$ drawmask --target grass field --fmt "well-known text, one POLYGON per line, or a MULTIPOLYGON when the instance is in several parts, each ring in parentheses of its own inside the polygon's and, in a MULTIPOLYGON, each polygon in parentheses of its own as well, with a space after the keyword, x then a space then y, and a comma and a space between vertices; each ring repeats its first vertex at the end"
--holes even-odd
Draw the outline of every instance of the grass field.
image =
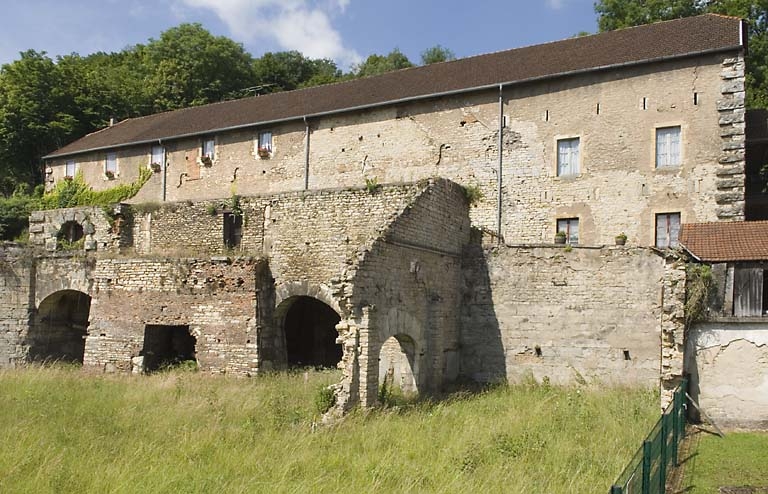
POLYGON ((755 487, 768 488, 768 433, 748 432, 728 432, 723 438, 694 428, 687 439, 686 452, 681 456, 683 477, 681 486, 676 492, 691 494, 717 494, 720 487, 755 487))
POLYGON ((478 393, 456 393, 439 402, 424 402, 401 408, 354 413, 333 427, 312 427, 318 418, 315 401, 322 387, 339 379, 336 372, 295 373, 248 379, 217 377, 194 373, 163 373, 150 376, 88 375, 75 368, 34 368, 0 371, 0 493, 235 493, 432 492, 607 493, 612 480, 620 473, 659 414, 655 390, 561 388, 542 385, 497 386, 478 393))

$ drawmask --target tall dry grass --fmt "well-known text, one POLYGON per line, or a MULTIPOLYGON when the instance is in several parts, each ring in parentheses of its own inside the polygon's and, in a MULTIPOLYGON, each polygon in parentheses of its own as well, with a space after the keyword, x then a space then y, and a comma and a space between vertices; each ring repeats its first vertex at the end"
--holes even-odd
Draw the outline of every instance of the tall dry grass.
POLYGON ((240 380, 194 373, 169 373, 146 376, 87 375, 77 368, 30 368, 0 372, 0 493, 209 493, 462 492, 585 493, 606 492, 658 415, 657 394, 651 390, 566 388, 539 385, 497 386, 478 393, 457 393, 440 402, 425 402, 394 410, 358 411, 333 427, 312 427, 317 418, 314 401, 322 387, 339 379, 336 372, 293 373, 240 380))

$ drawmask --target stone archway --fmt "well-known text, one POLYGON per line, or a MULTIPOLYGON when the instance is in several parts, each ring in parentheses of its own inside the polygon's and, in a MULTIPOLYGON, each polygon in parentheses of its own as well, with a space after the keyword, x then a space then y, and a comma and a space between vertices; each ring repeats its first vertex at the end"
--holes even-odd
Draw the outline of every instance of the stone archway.
POLYGON ((34 316, 27 334, 26 343, 28 347, 28 361, 46 361, 83 362, 85 342, 89 320, 91 297, 82 292, 74 290, 60 290, 49 295, 42 300, 34 316))
POLYGON ((397 334, 386 339, 382 345, 379 354, 379 386, 389 389, 398 389, 405 395, 418 393, 418 362, 416 358, 416 344, 410 336, 402 334, 397 334))
POLYGON ((285 342, 286 360, 289 367, 309 366, 320 367, 335 367, 342 358, 342 346, 336 343, 337 335, 336 326, 340 320, 339 314, 327 304, 315 298, 307 296, 295 296, 288 298, 281 302, 276 311, 278 323, 283 332, 285 342))

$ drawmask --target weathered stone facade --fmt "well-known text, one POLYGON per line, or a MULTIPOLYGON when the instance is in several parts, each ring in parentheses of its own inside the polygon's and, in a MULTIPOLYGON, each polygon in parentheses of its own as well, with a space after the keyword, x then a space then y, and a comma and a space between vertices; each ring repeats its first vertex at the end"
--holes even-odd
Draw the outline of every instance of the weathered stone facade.
MULTIPOLYGON (((683 374, 686 280, 684 260, 658 240, 659 216, 674 216, 679 223, 744 220, 745 137, 744 68, 741 45, 723 41, 717 48, 534 77, 317 113, 155 138, 144 134, 119 145, 85 147, 49 159, 49 187, 72 173, 72 164, 95 190, 135 181, 144 166, 155 172, 137 196, 111 210, 87 208, 36 213, 31 218, 30 241, 38 251, 23 268, 11 265, 0 300, 9 309, 0 334, 0 366, 52 350, 46 333, 63 339, 68 326, 81 329, 86 304, 83 363, 107 370, 147 370, 160 358, 195 358, 206 371, 246 375, 293 365, 337 363, 345 372, 336 389, 339 413, 355 404, 374 405, 380 384, 388 382, 416 392, 430 392, 462 376, 479 381, 518 380, 528 376, 557 383, 588 382, 660 385, 662 405, 683 374), (82 228, 84 251, 59 254, 63 230, 82 228), (552 244, 560 220, 575 223, 578 234, 567 247, 552 244), (107 151, 117 153, 117 172, 110 178, 105 172, 107 151), (212 159, 203 157, 204 142, 215 142, 212 159), (568 143, 567 171, 563 171, 562 143, 568 143), (671 128, 675 137, 665 145, 659 136, 671 128), (626 233, 627 246, 613 246, 619 233, 626 233), (675 147, 675 158, 668 163, 659 158, 675 147), (269 149, 258 149, 264 135, 270 137, 269 149), (74 304, 82 308, 75 315, 62 308, 74 304)), ((737 23, 710 17, 695 22, 737 23)), ((298 105, 307 94, 297 91, 294 96, 298 105)), ((53 355, 69 359, 71 350, 53 355)))

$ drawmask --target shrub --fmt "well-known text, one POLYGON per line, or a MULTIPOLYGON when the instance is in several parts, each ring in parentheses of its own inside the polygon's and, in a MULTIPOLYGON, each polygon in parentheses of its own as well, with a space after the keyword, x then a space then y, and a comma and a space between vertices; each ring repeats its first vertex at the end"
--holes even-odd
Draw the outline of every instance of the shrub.
POLYGON ((467 185, 463 187, 463 191, 465 199, 470 206, 474 205, 480 201, 484 196, 481 189, 479 185, 475 184, 473 185, 467 185))
POLYGON ((332 386, 324 386, 318 390, 314 400, 316 410, 318 414, 323 415, 335 405, 336 401, 336 397, 332 386))

